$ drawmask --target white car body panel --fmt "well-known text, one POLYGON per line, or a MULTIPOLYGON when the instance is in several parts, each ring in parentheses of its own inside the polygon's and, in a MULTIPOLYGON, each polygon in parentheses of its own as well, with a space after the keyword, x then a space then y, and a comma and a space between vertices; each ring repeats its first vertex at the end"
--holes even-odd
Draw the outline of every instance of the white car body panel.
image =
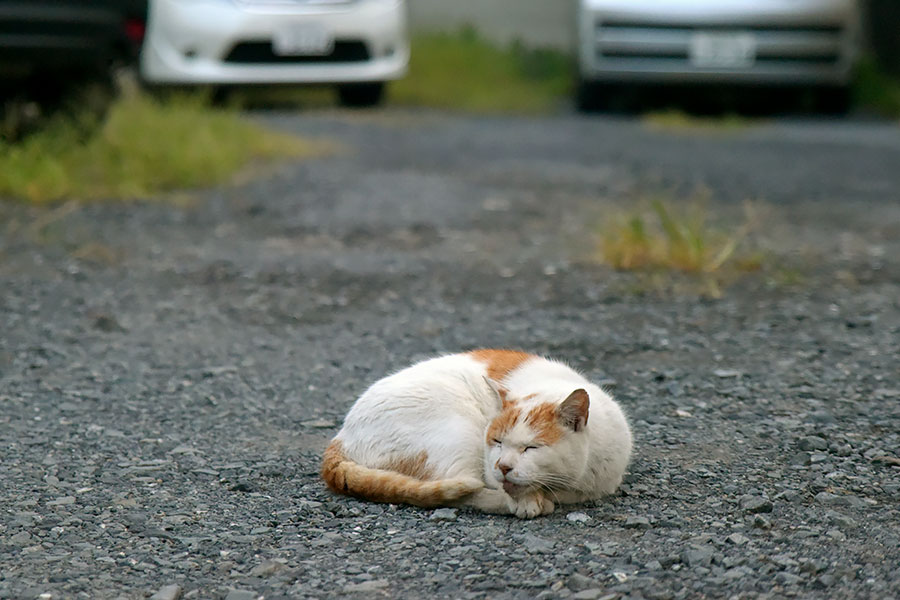
POLYGON ((849 82, 858 53, 860 36, 860 10, 856 0, 579 0, 579 73, 584 81, 618 82, 755 83, 845 85, 849 82))
POLYGON ((400 78, 406 73, 409 56, 409 46, 405 3, 400 0, 151 0, 146 37, 141 57, 141 77, 151 84, 247 84, 346 83, 381 82, 400 78), (318 50, 302 53, 303 41, 294 49, 298 54, 280 55, 274 50, 273 39, 312 27, 327 34, 334 44, 331 56, 320 56, 318 50))

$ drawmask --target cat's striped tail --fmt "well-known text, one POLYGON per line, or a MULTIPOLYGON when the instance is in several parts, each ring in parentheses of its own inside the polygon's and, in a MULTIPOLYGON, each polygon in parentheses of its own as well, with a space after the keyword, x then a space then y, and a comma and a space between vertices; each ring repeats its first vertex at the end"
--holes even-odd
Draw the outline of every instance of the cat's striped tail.
POLYGON ((337 493, 385 503, 404 503, 422 507, 433 507, 445 505, 477 491, 485 486, 483 482, 470 478, 459 478, 436 480, 423 480, 393 471, 366 467, 349 460, 344 454, 340 440, 334 439, 324 452, 321 475, 330 489, 337 493))

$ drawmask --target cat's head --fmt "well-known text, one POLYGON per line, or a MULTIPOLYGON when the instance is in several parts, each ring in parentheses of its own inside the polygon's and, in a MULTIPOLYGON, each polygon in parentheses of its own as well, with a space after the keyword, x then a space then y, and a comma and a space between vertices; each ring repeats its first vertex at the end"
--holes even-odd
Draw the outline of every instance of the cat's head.
POLYGON ((539 488, 547 490, 571 488, 585 468, 588 444, 585 428, 588 420, 590 400, 585 389, 577 389, 564 398, 531 396, 519 400, 500 393, 501 411, 486 429, 485 473, 489 483, 494 482, 513 497, 539 488))

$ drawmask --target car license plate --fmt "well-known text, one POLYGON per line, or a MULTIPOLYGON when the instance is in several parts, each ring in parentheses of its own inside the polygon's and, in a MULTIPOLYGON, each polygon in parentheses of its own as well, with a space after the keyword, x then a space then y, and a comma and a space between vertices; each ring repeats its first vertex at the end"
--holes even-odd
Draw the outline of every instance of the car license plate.
POLYGON ((274 53, 283 56, 314 55, 318 56, 330 54, 334 45, 333 37, 323 26, 315 24, 304 24, 285 27, 275 32, 272 43, 274 53))
POLYGON ((747 33, 696 32, 691 36, 690 51, 690 61, 693 66, 701 68, 728 68, 732 69, 749 68, 754 64, 756 57, 756 40, 753 34, 747 33))

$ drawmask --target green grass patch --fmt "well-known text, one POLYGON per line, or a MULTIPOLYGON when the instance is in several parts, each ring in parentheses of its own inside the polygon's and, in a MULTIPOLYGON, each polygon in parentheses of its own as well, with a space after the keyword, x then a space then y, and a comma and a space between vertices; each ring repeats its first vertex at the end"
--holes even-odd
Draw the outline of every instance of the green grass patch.
POLYGON ((725 284, 741 274, 760 270, 763 266, 763 255, 746 251, 742 246, 755 222, 752 204, 745 205, 745 222, 736 228, 726 229, 711 225, 706 203, 701 198, 684 206, 656 198, 649 200, 645 209, 612 217, 599 230, 598 255, 601 261, 618 270, 641 272, 656 280, 663 274, 671 272, 683 273, 695 278, 704 294, 713 297, 720 297, 725 284))
POLYGON ((60 113, 51 117, 36 130, 18 141, 0 139, 0 195, 21 199, 36 204, 45 204, 67 199, 124 199, 145 198, 163 191, 208 186, 227 181, 237 172, 258 160, 305 157, 324 152, 324 145, 269 131, 242 117, 233 109, 211 108, 204 97, 197 95, 176 95, 161 100, 132 92, 116 99, 100 117, 96 112, 60 113))
POLYGON ((866 58, 858 65, 852 90, 854 105, 858 108, 870 110, 891 118, 900 118, 900 81, 884 72, 873 58, 866 58))
POLYGON ((531 49, 516 43, 502 48, 481 38, 472 28, 456 33, 432 33, 413 36, 409 73, 405 78, 391 84, 389 95, 391 103, 490 113, 506 112, 519 113, 537 113, 552 110, 570 95, 572 82, 572 59, 564 53, 542 49, 531 49))

